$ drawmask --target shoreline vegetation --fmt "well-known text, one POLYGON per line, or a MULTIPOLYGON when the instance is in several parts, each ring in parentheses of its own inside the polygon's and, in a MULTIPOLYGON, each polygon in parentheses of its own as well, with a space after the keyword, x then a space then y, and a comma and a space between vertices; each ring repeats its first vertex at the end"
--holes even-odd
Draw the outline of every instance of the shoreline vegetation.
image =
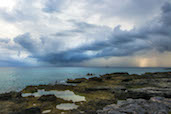
POLYGON ((12 92, 0 94, 0 114, 52 114, 96 114, 122 114, 126 113, 143 114, 147 113, 154 114, 171 114, 171 72, 165 72, 145 73, 141 75, 133 74, 129 74, 125 72, 121 72, 119 73, 114 73, 102 75, 98 77, 94 77, 94 74, 89 73, 87 74, 88 78, 84 78, 70 79, 67 80, 65 85, 60 84, 48 85, 28 86, 19 92, 12 92), (65 97, 67 92, 71 94, 76 98, 81 98, 85 97, 85 100, 79 100, 75 101, 71 99, 58 98, 59 93, 65 97), (53 94, 53 93, 36 96, 39 91, 47 92, 52 91, 58 92, 53 94), (24 97, 23 94, 30 94, 30 96, 24 97))

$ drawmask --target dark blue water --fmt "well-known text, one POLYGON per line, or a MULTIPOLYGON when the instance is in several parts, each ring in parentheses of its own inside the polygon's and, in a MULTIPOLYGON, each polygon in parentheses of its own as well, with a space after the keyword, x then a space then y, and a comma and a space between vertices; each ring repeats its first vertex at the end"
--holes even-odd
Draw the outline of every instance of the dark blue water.
POLYGON ((116 72, 127 72, 131 74, 135 73, 137 74, 141 74, 147 72, 156 72, 161 71, 159 72, 167 71, 163 69, 165 68, 96 68, 78 67, 36 67, 20 68, 16 67, 18 68, 4 67, 6 68, 1 67, 0 70, 0 93, 2 93, 12 91, 18 91, 29 85, 34 85, 54 83, 57 81, 58 82, 62 82, 67 79, 70 78, 78 78, 87 77, 86 74, 89 73, 93 73, 97 75, 116 72))

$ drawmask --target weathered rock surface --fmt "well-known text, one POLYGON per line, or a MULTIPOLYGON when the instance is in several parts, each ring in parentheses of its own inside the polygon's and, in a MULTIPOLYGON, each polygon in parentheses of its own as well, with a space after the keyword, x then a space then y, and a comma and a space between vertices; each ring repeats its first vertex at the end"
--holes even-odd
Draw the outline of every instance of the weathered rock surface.
POLYGON ((21 93, 19 92, 10 92, 8 93, 0 94, 0 98, 1 102, 3 100, 10 100, 18 98, 21 98, 21 93))
POLYGON ((141 98, 148 100, 149 99, 152 97, 159 96, 169 98, 171 98, 171 88, 168 87, 166 88, 150 87, 143 87, 145 88, 130 89, 122 89, 116 88, 112 90, 115 94, 117 98, 121 99, 134 98, 134 99, 141 98))
POLYGON ((68 78, 67 83, 79 83, 83 82, 87 80, 86 78, 80 78, 76 79, 73 79, 75 80, 69 79, 68 78))
POLYGON ((33 108, 29 108, 21 111, 20 112, 12 113, 10 114, 41 114, 41 112, 40 108, 36 107, 31 107, 33 108))
POLYGON ((129 114, 127 113, 132 114, 168 114, 169 111, 171 111, 171 99, 167 99, 162 97, 154 97, 149 100, 139 99, 128 99, 124 101, 118 101, 118 103, 116 104, 107 105, 107 106, 102 109, 104 110, 98 110, 97 113, 100 114, 129 114))
POLYGON ((104 81, 100 78, 96 77, 91 77, 93 78, 89 78, 89 81, 94 81, 100 82, 104 81))
POLYGON ((112 89, 111 87, 105 86, 99 86, 97 87, 85 88, 85 91, 97 91, 101 90, 104 91, 108 91, 112 89))
POLYGON ((56 99, 57 99, 55 95, 44 95, 42 96, 38 99, 38 100, 42 102, 47 101, 56 101, 56 99))
POLYGON ((109 80, 113 78, 111 77, 124 76, 128 76, 130 75, 126 72, 119 72, 115 73, 107 74, 100 76, 102 79, 106 79, 109 80))
POLYGON ((164 97, 171 98, 171 88, 163 88, 149 87, 144 87, 146 88, 141 88, 129 90, 130 92, 135 93, 142 94, 146 94, 148 96, 152 96, 150 97, 156 96, 160 96, 164 97))

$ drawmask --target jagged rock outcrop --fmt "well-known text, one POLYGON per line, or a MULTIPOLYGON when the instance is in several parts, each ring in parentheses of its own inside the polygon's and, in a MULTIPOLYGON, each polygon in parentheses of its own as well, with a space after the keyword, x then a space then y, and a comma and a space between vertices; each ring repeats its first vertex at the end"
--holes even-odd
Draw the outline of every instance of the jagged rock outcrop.
POLYGON ((127 113, 132 114, 169 114, 167 113, 171 111, 171 99, 169 99, 161 97, 153 97, 149 100, 139 99, 128 99, 124 101, 118 101, 118 103, 116 104, 107 105, 107 106, 102 109, 104 110, 99 110, 98 109, 97 114, 129 114, 127 113))

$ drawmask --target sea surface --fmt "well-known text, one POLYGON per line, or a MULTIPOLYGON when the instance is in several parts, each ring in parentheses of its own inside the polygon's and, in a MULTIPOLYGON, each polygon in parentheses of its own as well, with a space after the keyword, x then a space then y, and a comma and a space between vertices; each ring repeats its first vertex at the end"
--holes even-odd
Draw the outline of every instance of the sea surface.
POLYGON ((49 84, 60 83, 64 83, 68 78, 72 79, 76 78, 89 77, 85 75, 88 73, 92 73, 97 75, 95 76, 97 76, 108 73, 119 72, 127 72, 131 74, 141 74, 147 72, 164 72, 169 71, 162 68, 121 68, 115 68, 117 67, 111 68, 100 68, 80 67, 22 67, 24 68, 18 67, 0 67, 0 93, 3 93, 11 91, 19 91, 26 87, 26 86, 31 85, 49 84))

